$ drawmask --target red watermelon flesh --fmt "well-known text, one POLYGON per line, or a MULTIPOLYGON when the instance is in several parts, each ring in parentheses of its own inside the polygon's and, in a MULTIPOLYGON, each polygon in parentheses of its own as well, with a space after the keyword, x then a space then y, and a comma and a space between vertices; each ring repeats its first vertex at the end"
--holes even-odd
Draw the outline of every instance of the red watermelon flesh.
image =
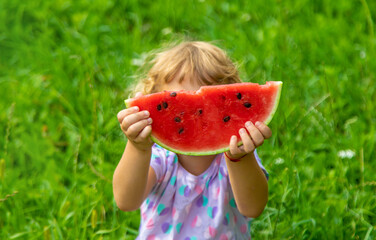
POLYGON ((137 106, 142 110, 148 110, 153 121, 151 138, 156 143, 165 148, 174 152, 186 155, 210 155, 220 153, 228 150, 230 139, 232 135, 236 135, 240 141, 238 132, 244 125, 249 120, 254 123, 258 121, 268 124, 271 120, 277 108, 282 86, 282 82, 266 82, 265 86, 254 83, 239 83, 226 85, 204 86, 197 91, 166 91, 129 99, 125 101, 127 107, 137 106))

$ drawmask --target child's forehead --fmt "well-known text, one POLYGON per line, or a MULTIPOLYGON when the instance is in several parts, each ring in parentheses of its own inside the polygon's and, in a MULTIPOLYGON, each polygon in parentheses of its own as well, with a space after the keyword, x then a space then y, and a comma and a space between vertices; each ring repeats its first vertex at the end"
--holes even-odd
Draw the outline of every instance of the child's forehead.
POLYGON ((166 83, 162 84, 161 89, 162 91, 166 90, 167 91, 177 91, 181 90, 196 91, 201 87, 197 80, 186 78, 185 78, 181 81, 179 81, 175 79, 168 83, 166 83))

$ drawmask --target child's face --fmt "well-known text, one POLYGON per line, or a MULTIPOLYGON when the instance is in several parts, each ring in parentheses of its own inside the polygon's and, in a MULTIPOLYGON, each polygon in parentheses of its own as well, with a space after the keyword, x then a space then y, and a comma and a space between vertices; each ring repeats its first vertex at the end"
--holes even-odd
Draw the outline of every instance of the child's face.
POLYGON ((163 90, 170 91, 176 91, 183 90, 194 91, 198 90, 201 86, 196 81, 189 79, 185 79, 181 82, 177 81, 179 80, 174 80, 169 83, 162 85, 162 92, 163 90))

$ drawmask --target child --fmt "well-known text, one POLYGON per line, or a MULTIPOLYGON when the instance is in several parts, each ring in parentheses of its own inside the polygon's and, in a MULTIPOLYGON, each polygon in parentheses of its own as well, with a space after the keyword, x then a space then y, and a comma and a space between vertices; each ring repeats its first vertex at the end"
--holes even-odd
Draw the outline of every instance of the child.
MULTIPOLYGON (((113 180, 113 190, 115 199, 119 208, 124 211, 132 211, 141 207, 141 222, 138 239, 250 239, 249 218, 255 218, 261 214, 268 200, 268 187, 266 173, 256 153, 255 149, 263 144, 264 140, 271 136, 271 131, 265 124, 258 122, 254 125, 250 120, 238 131, 244 145, 237 147, 238 138, 234 135, 229 142, 230 150, 223 154, 203 156, 188 156, 174 153, 164 149, 152 142, 150 138, 152 120, 147 111, 140 111, 136 106, 119 112, 117 116, 122 130, 128 139, 123 155, 114 173, 113 180)), ((172 48, 157 54, 152 63, 152 67, 148 73, 147 78, 138 85, 144 95, 161 91, 198 90, 200 86, 236 83, 240 81, 237 69, 222 50, 211 44, 203 42, 184 42, 172 48)))

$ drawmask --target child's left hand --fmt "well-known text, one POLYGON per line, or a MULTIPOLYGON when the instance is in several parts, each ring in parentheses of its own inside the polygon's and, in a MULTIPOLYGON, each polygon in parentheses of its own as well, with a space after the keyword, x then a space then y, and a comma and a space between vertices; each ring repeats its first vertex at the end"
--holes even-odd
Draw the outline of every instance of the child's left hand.
POLYGON ((272 134, 272 132, 268 126, 261 122, 256 122, 254 125, 251 121, 245 122, 245 128, 241 128, 239 131, 240 136, 243 144, 241 146, 237 146, 238 141, 237 136, 233 135, 231 138, 229 148, 227 155, 231 158, 237 159, 242 157, 249 153, 253 153, 253 151, 264 143, 264 140, 270 138, 272 134))

